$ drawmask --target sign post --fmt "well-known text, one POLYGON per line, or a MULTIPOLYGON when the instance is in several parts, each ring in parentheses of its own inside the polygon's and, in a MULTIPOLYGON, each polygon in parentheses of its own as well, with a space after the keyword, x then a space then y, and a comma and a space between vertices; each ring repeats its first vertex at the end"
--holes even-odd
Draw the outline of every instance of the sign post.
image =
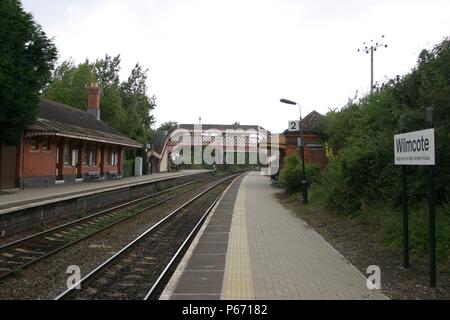
MULTIPOLYGON (((407 186, 407 171, 406 173, 407 168, 404 164, 401 167, 402 195, 403 223, 403 264, 405 269, 409 269, 409 232, 408 213, 408 209, 407 186)), ((401 133, 405 133, 406 129, 405 118, 403 114, 400 118, 400 127, 401 133)))
POLYGON ((435 204, 434 181, 435 151, 435 132, 433 127, 432 114, 432 108, 427 108, 427 117, 428 129, 414 132, 404 133, 404 118, 399 119, 402 133, 394 136, 394 151, 395 165, 402 165, 402 195, 403 217, 404 240, 403 244, 404 248, 404 267, 409 268, 409 249, 408 226, 407 193, 407 183, 406 170, 405 166, 410 165, 424 165, 429 166, 428 171, 428 198, 429 214, 430 250, 429 254, 430 266, 430 287, 436 287, 436 253, 435 230, 435 204))
POLYGON ((302 178, 301 182, 303 198, 303 203, 306 204, 308 203, 308 196, 307 189, 308 185, 306 177, 305 167, 304 152, 305 143, 303 133, 303 126, 301 118, 301 112, 300 114, 300 120, 297 120, 289 121, 288 126, 288 130, 289 132, 300 131, 300 136, 297 141, 297 143, 299 147, 299 158, 301 162, 302 166, 302 178))
MULTIPOLYGON (((435 226, 436 222, 435 204, 434 179, 434 165, 428 168, 428 194, 429 216, 430 240, 430 287, 436 287, 436 259, 435 226)), ((433 128, 432 108, 427 108, 427 123, 429 128, 433 128)))

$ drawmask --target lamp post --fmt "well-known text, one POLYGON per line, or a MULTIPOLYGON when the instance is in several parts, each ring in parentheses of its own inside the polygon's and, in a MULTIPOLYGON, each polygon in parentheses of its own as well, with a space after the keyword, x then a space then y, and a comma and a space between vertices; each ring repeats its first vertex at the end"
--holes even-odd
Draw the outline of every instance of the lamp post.
POLYGON ((303 126, 301 112, 301 107, 298 103, 285 99, 281 99, 280 102, 292 105, 299 105, 300 117, 300 155, 302 163, 302 179, 301 184, 303 196, 303 203, 306 204, 308 203, 307 182, 306 174, 305 170, 304 151, 304 144, 303 126))

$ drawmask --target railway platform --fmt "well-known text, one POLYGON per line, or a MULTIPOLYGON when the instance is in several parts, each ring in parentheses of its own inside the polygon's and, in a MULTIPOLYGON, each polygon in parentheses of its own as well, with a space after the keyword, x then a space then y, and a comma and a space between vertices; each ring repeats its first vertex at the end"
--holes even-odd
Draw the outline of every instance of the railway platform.
POLYGON ((161 300, 243 300, 254 300, 353 299, 357 300, 372 299, 388 299, 380 290, 368 290, 365 276, 344 258, 328 243, 302 220, 279 203, 274 194, 280 191, 271 186, 268 178, 252 172, 232 184, 200 230, 160 297, 161 300))
POLYGON ((208 172, 209 170, 182 170, 175 172, 159 173, 137 177, 130 177, 117 180, 98 181, 90 183, 84 183, 65 185, 59 185, 54 187, 29 189, 22 190, 18 189, 8 190, 0 192, 0 214, 12 211, 19 210, 30 207, 55 202, 73 197, 79 197, 94 193, 110 191, 137 185, 150 183, 176 177, 186 176, 208 172))

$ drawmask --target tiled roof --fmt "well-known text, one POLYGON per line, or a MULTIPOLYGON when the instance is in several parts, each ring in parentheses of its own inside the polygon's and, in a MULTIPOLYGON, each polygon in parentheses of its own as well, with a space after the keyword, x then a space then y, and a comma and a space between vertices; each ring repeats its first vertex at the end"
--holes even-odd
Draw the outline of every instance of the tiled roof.
POLYGON ((159 154, 161 154, 163 150, 165 143, 167 139, 167 131, 157 131, 150 141, 151 146, 151 150, 156 152, 159 154))
POLYGON ((49 100, 45 99, 41 99, 40 104, 39 118, 59 122, 64 124, 76 126, 120 135, 120 132, 114 129, 107 124, 102 121, 97 120, 91 113, 59 103, 49 100))
POLYGON ((63 104, 45 99, 41 99, 39 107, 40 108, 37 122, 27 129, 26 136, 39 135, 54 135, 71 137, 86 140, 96 141, 127 146, 139 148, 143 145, 127 137, 122 134, 102 121, 97 120, 92 114, 85 111, 70 107, 63 104))
MULTIPOLYGON (((211 124, 202 124, 202 130, 218 129, 219 130, 224 131, 228 129, 231 130, 236 129, 249 130, 253 130, 257 131, 262 130, 266 130, 262 127, 257 125, 231 125, 211 124)), ((179 124, 175 129, 179 128, 189 130, 193 130, 194 128, 194 124, 179 124)))
MULTIPOLYGON (((304 118, 302 119, 303 131, 306 132, 316 133, 320 134, 324 134, 325 132, 326 125, 326 121, 325 117, 316 111, 315 110, 310 113, 304 118)), ((289 133, 288 129, 287 131, 286 129, 285 133, 289 133)))

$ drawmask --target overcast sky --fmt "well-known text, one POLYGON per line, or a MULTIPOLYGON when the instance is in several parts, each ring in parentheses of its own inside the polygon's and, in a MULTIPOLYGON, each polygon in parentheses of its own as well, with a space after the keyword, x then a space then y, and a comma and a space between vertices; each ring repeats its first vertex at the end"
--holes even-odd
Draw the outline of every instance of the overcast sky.
POLYGON ((363 42, 378 41, 383 34, 389 47, 375 52, 375 80, 381 82, 386 79, 405 74, 412 69, 422 48, 430 48, 450 34, 450 0, 272 0, 93 0, 22 0, 25 9, 32 12, 49 36, 54 38, 62 60, 72 57, 77 63, 103 57, 107 53, 111 55, 122 54, 122 81, 137 61, 148 69, 150 94, 156 94, 158 106, 154 113, 158 124, 167 121, 176 121, 180 123, 197 123, 200 116, 203 123, 231 124, 238 120, 241 124, 258 124, 273 132, 281 132, 287 128, 287 121, 298 119, 298 107, 280 104, 280 98, 287 98, 301 103, 303 116, 313 110, 325 113, 331 108, 342 107, 358 89, 360 97, 370 89, 370 56, 357 52, 363 42))

